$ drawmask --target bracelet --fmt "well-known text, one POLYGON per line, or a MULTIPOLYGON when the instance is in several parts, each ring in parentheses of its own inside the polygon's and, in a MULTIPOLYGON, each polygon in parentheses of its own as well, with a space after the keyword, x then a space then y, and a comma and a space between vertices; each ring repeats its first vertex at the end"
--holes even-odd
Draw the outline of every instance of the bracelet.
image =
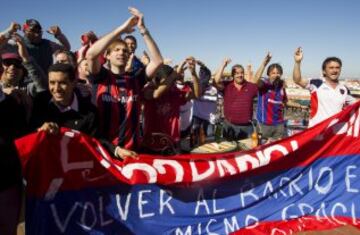
POLYGON ((146 28, 142 28, 140 29, 139 30, 140 34, 143 36, 149 33, 148 29, 146 28))

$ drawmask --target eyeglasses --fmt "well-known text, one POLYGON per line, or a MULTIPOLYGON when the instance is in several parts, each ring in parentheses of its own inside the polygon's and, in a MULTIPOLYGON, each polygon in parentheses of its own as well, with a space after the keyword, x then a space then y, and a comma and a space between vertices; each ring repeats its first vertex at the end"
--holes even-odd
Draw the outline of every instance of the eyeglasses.
POLYGON ((9 66, 13 65, 17 68, 22 68, 22 62, 20 60, 12 59, 6 59, 2 61, 2 64, 7 67, 11 67, 9 66))

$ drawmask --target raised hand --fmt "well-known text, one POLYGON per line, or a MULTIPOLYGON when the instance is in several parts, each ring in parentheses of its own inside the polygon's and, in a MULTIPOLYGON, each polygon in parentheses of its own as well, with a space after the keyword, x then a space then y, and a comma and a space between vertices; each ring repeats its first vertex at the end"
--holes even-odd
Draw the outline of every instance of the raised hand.
POLYGON ((143 54, 141 58, 141 62, 145 65, 149 64, 150 60, 150 58, 146 51, 143 51, 143 54))
POLYGON ((6 35, 0 34, 0 47, 6 43, 7 42, 7 38, 4 36, 6 35))
POLYGON ((173 62, 171 58, 164 58, 163 63, 167 65, 171 65, 173 62))
POLYGON ((121 27, 123 27, 124 31, 124 33, 128 33, 129 34, 135 31, 134 27, 136 26, 138 22, 138 18, 136 16, 132 16, 126 21, 125 21, 121 27))
POLYGON ((15 33, 19 30, 21 29, 21 28, 20 24, 19 24, 15 22, 11 22, 10 26, 8 27, 8 31, 10 34, 15 33))
POLYGON ((267 65, 270 61, 272 57, 272 54, 269 52, 268 52, 264 59, 264 64, 267 65))
POLYGON ((139 29, 144 28, 145 28, 144 19, 143 13, 142 13, 137 9, 133 7, 130 7, 128 8, 130 13, 131 14, 135 17, 137 18, 137 26, 139 29))
POLYGON ((223 65, 226 66, 230 64, 231 63, 231 59, 229 58, 225 58, 223 62, 223 65))
POLYGON ((22 37, 19 34, 15 33, 14 33, 12 37, 15 41, 17 45, 18 49, 18 53, 21 58, 22 58, 23 62, 25 62, 29 61, 30 57, 27 50, 24 42, 22 37))
POLYGON ((191 56, 192 57, 189 57, 185 60, 187 60, 188 67, 191 73, 194 74, 196 73, 196 62, 195 58, 191 56))
POLYGON ((57 26, 51 26, 47 31, 48 33, 54 35, 54 37, 56 37, 62 34, 60 27, 56 25, 57 26))
POLYGON ((301 47, 298 47, 295 52, 294 54, 294 58, 295 62, 300 63, 302 61, 303 57, 303 52, 301 47))

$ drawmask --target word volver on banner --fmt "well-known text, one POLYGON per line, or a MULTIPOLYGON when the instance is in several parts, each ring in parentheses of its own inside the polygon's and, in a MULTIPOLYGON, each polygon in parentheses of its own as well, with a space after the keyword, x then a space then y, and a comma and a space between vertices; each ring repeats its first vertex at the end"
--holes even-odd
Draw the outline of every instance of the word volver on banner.
POLYGON ((60 135, 47 135, 43 132, 35 133, 20 139, 16 143, 23 167, 24 176, 27 183, 26 234, 174 234, 178 235, 209 234, 290 234, 301 231, 327 229, 349 224, 360 228, 360 142, 359 135, 360 127, 359 102, 337 115, 303 132, 277 142, 259 147, 248 151, 217 154, 200 154, 178 155, 170 157, 147 155, 140 155, 139 160, 132 159, 122 162, 110 157, 96 140, 77 132, 67 129, 61 129, 60 135))

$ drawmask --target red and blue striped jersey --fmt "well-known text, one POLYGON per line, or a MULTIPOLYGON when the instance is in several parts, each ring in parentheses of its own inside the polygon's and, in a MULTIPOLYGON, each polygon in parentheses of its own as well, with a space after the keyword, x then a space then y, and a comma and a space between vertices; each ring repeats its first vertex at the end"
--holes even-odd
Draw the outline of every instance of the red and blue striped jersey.
POLYGON ((94 88, 94 94, 96 94, 96 102, 99 113, 100 123, 100 131, 103 137, 110 141, 115 145, 123 147, 127 149, 135 149, 138 147, 139 135, 139 121, 141 110, 140 93, 146 82, 145 68, 139 70, 134 73, 127 73, 120 75, 113 74, 111 71, 103 67, 99 73, 93 78, 94 88))
POLYGON ((257 121, 262 124, 269 125, 275 125, 284 123, 284 109, 287 98, 285 90, 283 84, 276 86, 270 82, 269 78, 261 78, 261 85, 259 85, 258 97, 257 108, 257 121))

